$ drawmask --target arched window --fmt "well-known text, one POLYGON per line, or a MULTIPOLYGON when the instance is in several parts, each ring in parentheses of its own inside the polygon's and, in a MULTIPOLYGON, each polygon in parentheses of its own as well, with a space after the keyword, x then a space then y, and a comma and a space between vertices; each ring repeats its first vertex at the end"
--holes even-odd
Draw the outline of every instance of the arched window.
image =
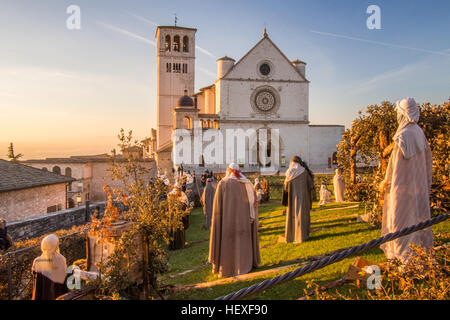
POLYGON ((207 122, 207 128, 211 128, 211 120, 208 119, 207 122))
POLYGON ((65 170, 65 176, 70 177, 72 176, 72 172, 70 167, 66 167, 65 170))
POLYGON ((192 127, 191 118, 187 116, 185 118, 184 116, 183 123, 183 128, 186 129, 192 129, 192 127))
POLYGON ((45 167, 44 167, 40 170, 44 171, 48 171, 49 170, 45 167))
POLYGON ((173 43, 173 51, 178 52, 180 52, 180 36, 176 35, 174 38, 173 43))
POLYGON ((165 51, 166 51, 170 52, 171 50, 171 40, 170 35, 166 35, 165 40, 165 51))
POLYGON ((219 129, 219 123, 216 119, 215 121, 214 119, 213 124, 214 129, 219 129))
POLYGON ((205 128, 205 122, 202 118, 200 121, 201 125, 201 128, 205 128))
POLYGON ((61 174, 61 170, 59 166, 54 166, 52 170, 52 172, 57 174, 61 174))
POLYGON ((332 163, 333 165, 337 165, 338 164, 337 157, 337 152, 333 152, 332 157, 332 163))
POLYGON ((189 40, 188 36, 184 36, 183 39, 183 52, 189 52, 189 40))

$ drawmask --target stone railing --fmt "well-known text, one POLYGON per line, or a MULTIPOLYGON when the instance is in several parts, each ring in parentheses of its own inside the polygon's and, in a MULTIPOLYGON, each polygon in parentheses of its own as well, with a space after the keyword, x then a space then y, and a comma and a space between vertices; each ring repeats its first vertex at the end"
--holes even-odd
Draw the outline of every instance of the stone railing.
POLYGON ((27 238, 39 237, 41 235, 63 229, 69 229, 74 226, 84 224, 90 221, 91 214, 98 208, 100 213, 104 212, 105 204, 104 202, 99 202, 90 204, 87 200, 85 205, 42 215, 30 217, 25 219, 9 222, 7 223, 8 233, 12 238, 14 240, 21 240, 27 238))

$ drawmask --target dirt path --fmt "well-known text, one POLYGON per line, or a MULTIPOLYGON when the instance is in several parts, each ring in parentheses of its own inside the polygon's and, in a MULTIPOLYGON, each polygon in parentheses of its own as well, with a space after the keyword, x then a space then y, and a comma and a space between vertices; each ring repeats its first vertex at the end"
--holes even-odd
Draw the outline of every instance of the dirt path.
POLYGON ((307 263, 296 263, 294 264, 288 265, 261 271, 230 277, 208 282, 199 283, 187 285, 175 285, 173 288, 174 291, 179 291, 195 289, 212 287, 218 285, 227 284, 250 279, 269 274, 277 272, 281 270, 287 269, 292 267, 299 266, 307 263))

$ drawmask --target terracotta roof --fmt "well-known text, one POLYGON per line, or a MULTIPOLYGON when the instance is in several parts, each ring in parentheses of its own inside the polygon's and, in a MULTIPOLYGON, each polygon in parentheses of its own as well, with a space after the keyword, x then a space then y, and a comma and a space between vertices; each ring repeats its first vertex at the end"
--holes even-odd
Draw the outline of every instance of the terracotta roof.
MULTIPOLYGON (((75 163, 87 163, 96 162, 101 163, 110 161, 111 157, 107 154, 102 154, 98 155, 76 156, 72 156, 64 158, 55 158, 35 159, 25 160, 19 162, 25 164, 30 163, 49 164, 66 163, 70 164, 75 163)), ((116 154, 116 161, 128 161, 120 154, 116 154)), ((149 159, 140 159, 139 161, 147 162, 153 160, 149 159)))
POLYGON ((107 162, 109 158, 108 154, 99 154, 101 155, 96 155, 76 156, 72 156, 64 158, 53 158, 37 159, 33 159, 21 161, 21 163, 79 163, 100 162, 107 162))
POLYGON ((42 170, 21 164, 0 159, 0 192, 4 192, 9 191, 56 184, 67 183, 75 180, 75 179, 54 173, 42 170))
POLYGON ((234 61, 236 60, 232 58, 227 56, 223 56, 225 57, 222 57, 216 60, 216 61, 223 60, 227 60, 234 61))
POLYGON ((173 143, 171 142, 169 142, 162 146, 157 150, 157 153, 162 152, 164 152, 171 151, 173 147, 173 143))
POLYGON ((216 86, 215 85, 215 84, 211 84, 213 85, 206 86, 199 89, 202 93, 204 91, 207 90, 211 89, 216 86))

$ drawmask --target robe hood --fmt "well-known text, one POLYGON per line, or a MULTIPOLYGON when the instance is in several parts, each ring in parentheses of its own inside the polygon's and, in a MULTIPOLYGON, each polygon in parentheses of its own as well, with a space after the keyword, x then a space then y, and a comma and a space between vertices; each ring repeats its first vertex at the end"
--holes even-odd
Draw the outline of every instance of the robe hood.
POLYGON ((65 280, 67 268, 66 261, 65 257, 59 253, 59 240, 57 236, 52 234, 47 236, 43 239, 41 243, 41 247, 42 255, 35 259, 33 262, 32 270, 36 272, 40 273, 50 279, 51 281, 62 284, 65 280))
POLYGON ((405 159, 410 159, 416 154, 424 150, 428 143, 422 129, 417 124, 420 115, 420 111, 417 104, 413 98, 406 98, 397 102, 396 105, 397 118, 399 126, 393 138, 395 142, 399 147, 405 159))
POLYGON ((252 221, 254 220, 256 215, 255 210, 255 202, 257 201, 255 196, 255 192, 253 186, 253 185, 240 171, 240 166, 235 163, 231 163, 227 168, 227 173, 225 177, 224 176, 224 180, 229 179, 234 179, 240 182, 245 184, 246 189, 249 202, 250 212, 250 214, 252 221), (239 174, 239 179, 235 176, 239 174))

